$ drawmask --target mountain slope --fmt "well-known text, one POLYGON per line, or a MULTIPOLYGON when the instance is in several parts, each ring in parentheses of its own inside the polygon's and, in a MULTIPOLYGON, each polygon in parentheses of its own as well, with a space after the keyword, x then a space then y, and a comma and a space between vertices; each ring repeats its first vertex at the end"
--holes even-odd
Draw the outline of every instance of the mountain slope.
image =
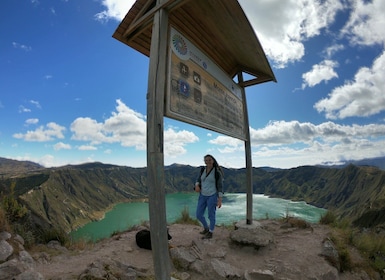
MULTIPOLYGON (((48 169, 44 169, 16 177, 0 180, 0 185, 5 186, 15 183, 15 192, 23 203, 30 209, 36 223, 43 227, 49 226, 58 227, 70 231, 91 221, 101 218, 108 209, 117 203, 132 200, 146 198, 148 192, 146 168, 135 168, 110 165, 99 163, 89 163, 87 164, 48 169)), ((271 173, 264 168, 253 168, 253 192, 294 200, 302 200, 319 207, 335 210, 338 215, 354 220, 356 225, 363 226, 374 226, 385 223, 385 171, 372 167, 359 167, 351 165, 344 168, 330 168, 306 166, 285 170, 275 170, 271 173)), ((181 192, 192 192, 192 187, 199 172, 199 167, 195 167, 175 164, 164 168, 166 193, 181 192)), ((224 168, 225 176, 224 186, 225 192, 246 192, 246 169, 228 169, 224 168)))
POLYGON ((44 167, 36 163, 28 161, 19 161, 0 157, 0 175, 3 179, 8 177, 15 176, 20 174, 24 174, 30 172, 44 169, 44 167))
MULTIPOLYGON (((336 211, 342 217, 349 217, 354 219, 358 219, 368 211, 381 211, 385 206, 385 172, 373 167, 359 167, 350 165, 342 169, 310 167, 301 167, 284 171, 275 172, 269 182, 265 182, 263 193, 289 199, 303 200, 316 206, 336 211)), ((382 220, 372 221, 367 220, 367 225, 374 226, 379 223, 385 223, 385 215, 382 220)))

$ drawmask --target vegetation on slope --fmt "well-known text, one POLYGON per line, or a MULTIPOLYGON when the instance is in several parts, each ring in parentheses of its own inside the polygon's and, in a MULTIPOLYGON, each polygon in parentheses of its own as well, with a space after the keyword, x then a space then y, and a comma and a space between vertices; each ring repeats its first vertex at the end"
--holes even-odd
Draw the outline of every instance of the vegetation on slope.
MULTIPOLYGON (((35 163, 6 160, 0 158, 0 231, 13 231, 24 237, 27 247, 32 244, 56 239, 64 245, 70 241, 65 233, 93 220, 100 219, 108 208, 120 202, 146 198, 149 187, 146 182, 147 174, 145 168, 134 168, 96 163, 45 169, 35 163)), ((329 224, 334 228, 332 238, 338 247, 343 269, 349 269, 350 262, 349 245, 357 248, 377 271, 385 270, 385 171, 369 166, 359 167, 351 164, 343 168, 331 168, 306 166, 285 170, 253 168, 253 192, 294 200, 302 200, 319 207, 326 208, 330 210, 321 222, 329 224)), ((182 192, 190 192, 200 168, 184 165, 165 166, 165 193, 182 192)), ((225 169, 225 192, 246 192, 246 169, 225 169)), ((189 219, 183 212, 182 219, 189 219)))

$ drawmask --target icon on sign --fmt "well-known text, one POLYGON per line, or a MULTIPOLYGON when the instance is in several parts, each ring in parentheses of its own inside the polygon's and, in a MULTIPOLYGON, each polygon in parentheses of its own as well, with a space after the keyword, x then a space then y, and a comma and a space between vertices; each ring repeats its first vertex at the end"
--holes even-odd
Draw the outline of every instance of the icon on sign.
POLYGON ((194 101, 197 103, 201 103, 202 101, 202 94, 200 90, 195 88, 194 89, 194 101))
POLYGON ((179 93, 184 96, 187 97, 189 96, 190 92, 190 86, 187 82, 183 80, 179 80, 179 93))
POLYGON ((181 74, 181 75, 187 78, 189 75, 189 68, 186 64, 182 63, 181 62, 179 66, 179 70, 181 74))
POLYGON ((201 83, 201 79, 200 75, 196 72, 194 70, 193 74, 193 78, 194 82, 198 84, 199 86, 201 83))

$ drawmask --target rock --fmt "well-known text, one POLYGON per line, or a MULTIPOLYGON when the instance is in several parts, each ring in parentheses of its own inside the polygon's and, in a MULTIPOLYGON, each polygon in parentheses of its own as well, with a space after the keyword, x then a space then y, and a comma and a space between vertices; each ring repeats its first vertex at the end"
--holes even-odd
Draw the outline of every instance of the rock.
POLYGON ((196 258, 187 248, 181 247, 176 247, 178 248, 173 248, 170 250, 170 254, 173 262, 175 266, 179 268, 188 269, 191 264, 196 260, 196 258))
POLYGON ((249 245, 253 246, 258 249, 261 247, 264 247, 268 245, 274 241, 274 237, 273 234, 261 228, 256 227, 256 228, 251 229, 243 228, 239 228, 235 230, 230 233, 230 239, 234 242, 241 245, 249 245))
POLYGON ((246 271, 245 274, 245 279, 248 280, 274 280, 274 274, 272 271, 268 270, 253 270, 251 271, 246 271))
POLYGON ((2 263, 4 262, 13 254, 14 250, 12 246, 6 241, 4 240, 0 240, 0 263, 2 263))
POLYGON ((25 242, 24 240, 20 235, 16 234, 14 238, 14 240, 20 244, 22 246, 24 246, 25 242))
POLYGON ((63 246, 61 246, 60 242, 56 240, 52 240, 48 242, 47 247, 63 252, 69 251, 63 246))
POLYGON ((201 275, 207 274, 209 270, 209 266, 208 265, 205 261, 197 259, 197 260, 190 265, 190 270, 201 275))
POLYGON ((207 255, 211 258, 225 258, 227 251, 222 247, 220 247, 215 250, 216 251, 211 251, 207 252, 207 255))
MULTIPOLYGON (((183 280, 189 280, 191 277, 189 273, 185 272, 178 273, 178 271, 175 276, 179 278, 176 279, 183 280)), ((172 280, 176 278, 171 277, 172 280)))
POLYGON ((0 235, 0 280, 6 279, 23 280, 43 280, 44 278, 42 275, 34 270, 35 266, 34 260, 28 252, 24 250, 24 239, 19 235, 12 236, 9 232, 2 232, 0 235), (16 248, 12 247, 15 246, 16 248))
POLYGON ((28 269, 33 269, 35 265, 34 261, 30 254, 27 251, 23 250, 24 251, 20 251, 19 254, 18 260, 26 266, 24 267, 30 268, 28 269))
POLYGON ((45 252, 41 252, 41 253, 34 254, 33 258, 34 258, 37 263, 43 264, 47 264, 49 263, 51 259, 50 255, 45 252))
POLYGON ((24 270, 24 269, 18 260, 14 259, 13 259, 11 260, 10 260, 1 264, 0 265, 0 280, 7 280, 15 278, 17 275, 21 274, 24 270))
POLYGON ((212 269, 216 272, 217 276, 213 275, 213 279, 218 279, 218 277, 222 277, 224 279, 241 279, 241 274, 239 269, 233 266, 218 259, 212 259, 211 263, 212 269))
POLYGON ((0 232, 0 240, 6 240, 10 239, 12 235, 8 232, 4 231, 0 232))
POLYGON ((96 280, 98 279, 102 280, 106 279, 117 280, 134 280, 138 279, 138 275, 144 278, 146 277, 129 265, 125 264, 121 262, 110 259, 106 260, 98 260, 90 264, 84 272, 80 275, 78 279, 81 280, 92 279, 96 280))
POLYGON ((327 239, 323 241, 322 248, 321 256, 322 256, 333 266, 339 271, 340 269, 339 255, 337 249, 336 250, 334 243, 329 239, 327 239))
POLYGON ((33 270, 27 270, 15 277, 14 280, 44 280, 44 277, 39 273, 33 270))

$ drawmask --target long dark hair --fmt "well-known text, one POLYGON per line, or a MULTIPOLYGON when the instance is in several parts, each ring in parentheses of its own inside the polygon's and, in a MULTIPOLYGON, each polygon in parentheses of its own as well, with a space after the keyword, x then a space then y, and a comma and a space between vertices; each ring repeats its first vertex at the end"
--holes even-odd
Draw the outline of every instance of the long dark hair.
POLYGON ((223 175, 223 171, 222 169, 219 165, 217 161, 212 155, 208 154, 204 156, 204 159, 208 157, 212 158, 212 159, 214 163, 213 164, 214 168, 215 168, 222 174, 222 178, 224 174, 223 175))

